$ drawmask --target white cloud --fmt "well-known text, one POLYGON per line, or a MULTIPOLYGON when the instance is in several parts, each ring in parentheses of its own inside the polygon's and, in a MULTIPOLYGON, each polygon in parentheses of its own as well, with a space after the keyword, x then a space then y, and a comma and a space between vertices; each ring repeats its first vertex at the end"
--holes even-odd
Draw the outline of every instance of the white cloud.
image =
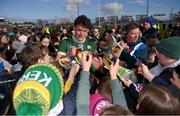
POLYGON ((102 9, 103 12, 106 13, 114 13, 117 12, 115 13, 121 12, 122 8, 123 10, 123 5, 120 3, 115 2, 113 3, 109 3, 105 4, 103 8, 102 9))
POLYGON ((80 5, 81 4, 88 3, 88 0, 66 0, 67 3, 65 4, 64 9, 65 11, 70 12, 77 12, 78 8, 77 4, 78 5, 79 4, 80 5))
POLYGON ((77 5, 73 4, 67 4, 64 6, 64 10, 70 12, 77 12, 77 5))

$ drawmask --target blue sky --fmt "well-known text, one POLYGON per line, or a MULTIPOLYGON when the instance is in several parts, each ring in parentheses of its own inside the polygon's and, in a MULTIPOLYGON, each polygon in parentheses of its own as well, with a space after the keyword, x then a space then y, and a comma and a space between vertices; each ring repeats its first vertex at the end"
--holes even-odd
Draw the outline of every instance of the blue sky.
MULTIPOLYGON (((99 9, 98 5, 100 6, 100 15, 105 17, 108 16, 116 14, 119 16, 126 15, 131 15, 142 14, 146 14, 146 6, 147 0, 99 0, 99 4, 98 4, 98 0, 0 0, 0 17, 15 18, 36 19, 51 19, 56 17, 59 18, 65 18, 76 17, 77 15, 77 5, 74 5, 78 2, 79 4, 80 14, 84 14, 91 18, 92 19, 94 19, 94 17, 99 16, 98 7, 99 9)), ((149 0, 149 14, 156 14, 154 13, 160 14, 164 13, 168 17, 171 10, 173 7, 173 12, 176 13, 180 10, 179 4, 180 4, 179 0, 149 0)))

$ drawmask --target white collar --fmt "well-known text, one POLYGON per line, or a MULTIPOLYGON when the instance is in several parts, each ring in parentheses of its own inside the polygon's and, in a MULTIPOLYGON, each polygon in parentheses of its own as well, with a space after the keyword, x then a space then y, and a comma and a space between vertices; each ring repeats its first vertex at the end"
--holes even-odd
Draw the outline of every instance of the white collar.
POLYGON ((167 66, 162 67, 165 68, 163 69, 170 67, 175 67, 180 64, 180 59, 177 60, 167 66))
POLYGON ((158 75, 166 68, 172 67, 173 68, 180 64, 180 59, 179 59, 174 62, 167 66, 161 67, 163 66, 158 63, 159 64, 154 67, 150 69, 150 72, 154 75, 158 75))
POLYGON ((81 44, 85 42, 86 39, 85 39, 82 41, 78 41, 75 36, 72 36, 73 40, 78 43, 82 43, 81 44))

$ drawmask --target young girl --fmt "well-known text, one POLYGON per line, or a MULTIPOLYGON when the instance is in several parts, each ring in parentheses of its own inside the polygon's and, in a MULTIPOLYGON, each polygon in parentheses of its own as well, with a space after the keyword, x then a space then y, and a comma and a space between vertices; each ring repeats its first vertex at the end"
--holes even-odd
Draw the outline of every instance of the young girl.
MULTIPOLYGON (((89 109, 89 105, 91 107, 92 103, 92 98, 90 101, 90 96, 89 91, 90 87, 89 78, 90 74, 89 70, 92 63, 92 55, 88 52, 86 51, 82 53, 82 70, 80 75, 80 79, 78 87, 76 102, 77 104, 77 115, 94 115, 98 115, 101 111, 101 109, 105 107, 110 105, 111 103, 111 101, 107 99, 104 95, 104 98, 101 94, 97 94, 103 99, 96 100, 98 101, 94 104, 94 107, 93 107, 89 109), (93 113, 93 109, 95 110, 94 114, 93 113)), ((117 60, 115 64, 112 63, 110 67, 110 73, 112 93, 112 98, 113 104, 118 104, 126 107, 127 106, 126 102, 122 88, 122 86, 118 79, 117 78, 116 74, 119 66, 119 60, 117 60)))
POLYGON ((144 88, 143 89, 139 94, 138 99, 138 103, 136 108, 138 113, 138 114, 143 115, 179 115, 180 113, 179 109, 180 107, 180 102, 179 98, 170 93, 166 88, 160 86, 150 85, 149 85, 144 88))

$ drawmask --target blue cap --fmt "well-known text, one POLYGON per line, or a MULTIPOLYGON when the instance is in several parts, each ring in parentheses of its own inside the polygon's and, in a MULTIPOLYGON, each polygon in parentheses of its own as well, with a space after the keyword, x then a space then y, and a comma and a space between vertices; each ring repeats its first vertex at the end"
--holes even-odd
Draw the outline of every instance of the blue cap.
POLYGON ((149 23, 152 27, 154 25, 154 21, 152 17, 147 17, 145 22, 149 23))

